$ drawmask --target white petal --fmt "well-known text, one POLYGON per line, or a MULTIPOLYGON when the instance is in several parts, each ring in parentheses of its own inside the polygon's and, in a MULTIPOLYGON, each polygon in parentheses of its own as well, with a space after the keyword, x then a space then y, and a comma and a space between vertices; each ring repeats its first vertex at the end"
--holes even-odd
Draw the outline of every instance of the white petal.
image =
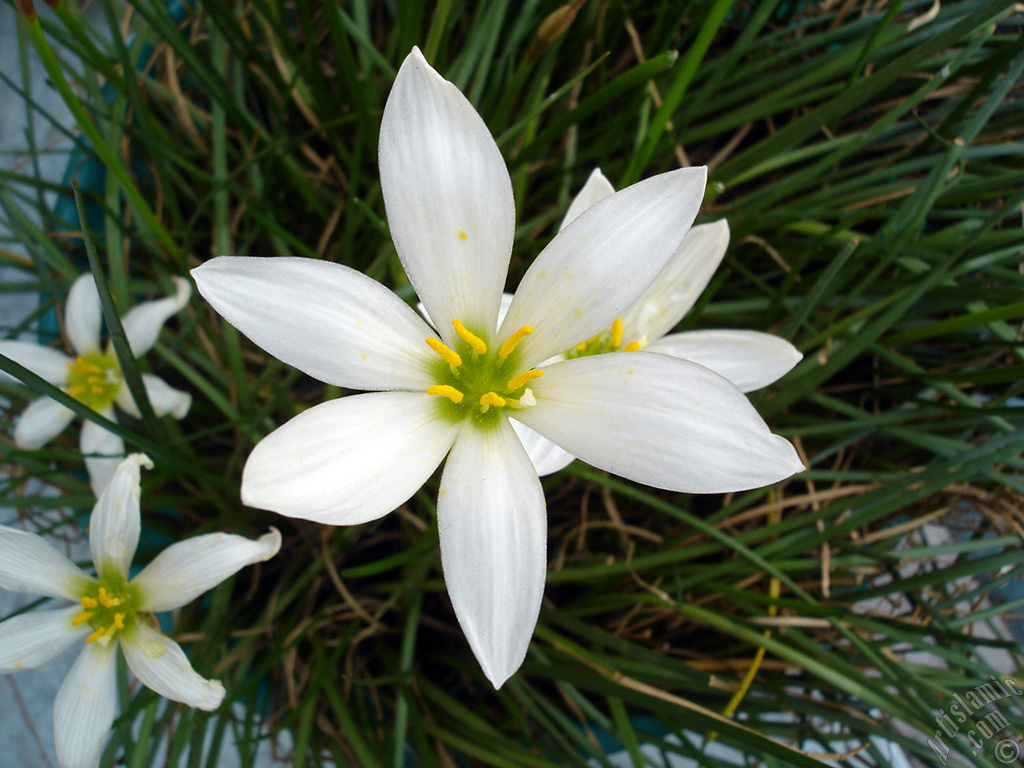
MULTIPOLYGON (((150 402, 156 415, 162 416, 170 414, 176 419, 180 419, 187 415, 192 403, 192 397, 189 393, 173 388, 160 378, 151 374, 142 374, 142 380, 150 402)), ((123 383, 116 396, 116 404, 123 410, 134 417, 139 418, 141 414, 127 386, 123 383)))
POLYGON ((356 524, 379 518, 410 498, 433 473, 452 445, 458 428, 441 416, 439 399, 422 393, 391 392, 356 395, 329 401, 303 412, 264 438, 253 451, 244 467, 241 490, 243 503, 287 515, 336 525, 356 524))
POLYGON ((664 269, 640 298, 622 317, 626 343, 646 337, 651 340, 657 339, 672 329, 696 302, 717 269, 728 247, 730 232, 725 219, 708 224, 697 225, 691 228, 682 244, 664 269))
POLYGON ((501 341, 526 324, 535 331, 520 342, 518 350, 524 368, 564 351, 606 329, 633 304, 656 277, 679 246, 701 203, 707 170, 703 167, 681 169, 656 176, 617 192, 588 209, 551 241, 525 275, 497 337, 501 341))
POLYGON ((709 368, 733 383, 744 392, 750 392, 772 384, 794 367, 802 358, 802 354, 789 342, 777 336, 761 332, 736 330, 707 330, 687 332, 666 336, 645 347, 646 351, 657 352, 692 361, 709 368))
POLYGON ((53 714, 56 752, 60 768, 97 768, 117 710, 115 643, 104 646, 98 642, 85 646, 60 688, 55 698, 53 714))
POLYGON ((92 629, 88 624, 81 624, 77 627, 72 627, 71 620, 82 611, 81 606, 73 606, 67 609, 34 612, 18 615, 0 623, 0 674, 39 667, 57 656, 76 640, 83 640, 92 629))
POLYGON ((380 132, 379 154, 381 185, 391 234, 403 266, 443 338, 450 344, 456 339, 451 320, 461 320, 471 331, 487 339, 496 325, 499 299, 503 289, 513 240, 515 214, 510 177, 502 157, 486 125, 461 92, 429 66, 417 47, 404 60, 385 106, 380 132))
POLYGON ((731 383, 703 366, 663 355, 644 352, 620 352, 576 359, 547 366, 544 376, 531 383, 537 405, 517 411, 515 417, 591 465, 657 488, 694 493, 716 493, 747 490, 779 481, 804 469, 793 446, 783 438, 772 434, 744 395, 731 383))
POLYGON ((12 591, 63 598, 77 601, 91 579, 39 535, 0 525, 0 588, 12 591))
POLYGON ((93 509, 89 525, 89 541, 92 558, 98 574, 102 576, 112 570, 123 577, 127 575, 138 544, 141 527, 140 502, 140 467, 152 468, 152 463, 145 454, 135 453, 120 461, 110 481, 93 509))
POLYGON ((207 680, 196 673, 179 645, 166 636, 150 627, 143 621, 137 620, 134 626, 123 634, 121 645, 129 667, 138 679, 147 687, 164 697, 207 711, 217 709, 226 694, 223 685, 218 681, 207 680))
MULTIPOLYGON (((123 440, 117 435, 88 420, 84 420, 79 443, 87 469, 93 493, 99 498, 113 477, 118 466, 124 458, 125 450, 123 440)), ((101 414, 109 419, 115 419, 112 407, 101 414)))
POLYGON ((73 348, 79 356, 100 350, 100 332, 102 315, 99 294, 92 274, 88 273, 77 278, 70 289, 65 308, 65 332, 73 348))
POLYGON ((563 229, 583 212, 598 202, 614 193, 614 187, 603 174, 599 168, 595 168, 580 191, 572 201, 564 217, 559 226, 559 232, 563 229))
POLYGON ((539 476, 545 476, 561 470, 567 466, 573 461, 574 457, 552 442, 524 424, 513 419, 511 423, 514 430, 519 437, 539 476))
MULTIPOLYGON (((513 294, 504 291, 501 296, 496 326, 495 331, 500 325, 508 311, 513 298, 513 294)), ((423 318, 434 327, 435 327, 426 307, 422 302, 418 302, 416 308, 423 318)))
POLYGON ((33 450, 41 448, 64 430, 74 417, 74 412, 46 396, 32 401, 21 415, 15 428, 14 437, 15 443, 20 449, 33 450))
POLYGON ((163 299, 141 303, 128 311, 121 319, 132 353, 136 357, 140 357, 152 348, 166 320, 179 311, 188 303, 191 293, 191 284, 184 278, 176 276, 172 278, 175 285, 175 295, 163 299))
POLYGON ((299 257, 218 257, 191 271, 201 295, 223 316, 251 340, 277 358, 326 383, 356 389, 424 389, 434 383, 429 367, 437 360, 424 341, 434 333, 412 309, 381 284, 354 270, 339 264, 299 257))
POLYGON ((273 527, 270 532, 255 540, 236 535, 217 533, 198 536, 173 544, 162 552, 132 580, 131 584, 138 588, 141 598, 140 609, 149 612, 168 611, 185 605, 248 565, 270 559, 280 550, 282 535, 273 527))
POLYGON ((468 422, 457 439, 443 471, 437 509, 441 554, 446 585, 457 617, 473 651, 489 681, 498 689, 519 668, 526 654, 539 612, 546 574, 546 512, 544 496, 536 471, 506 419, 500 419, 493 429, 479 430, 468 422))
MULTIPOLYGON (((52 384, 62 387, 66 382, 69 371, 68 365, 74 361, 63 353, 57 350, 37 344, 25 342, 0 340, 0 354, 18 363, 52 384)), ((12 378, 6 374, 1 374, 6 381, 12 378)))

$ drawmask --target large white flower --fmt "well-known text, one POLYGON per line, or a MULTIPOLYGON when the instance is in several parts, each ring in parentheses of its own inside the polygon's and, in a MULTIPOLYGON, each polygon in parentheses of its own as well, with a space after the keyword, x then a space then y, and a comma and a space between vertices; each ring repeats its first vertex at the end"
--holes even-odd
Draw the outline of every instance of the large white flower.
MULTIPOLYGON (((123 378, 117 358, 110 343, 103 350, 100 336, 102 318, 99 295, 92 274, 85 274, 76 279, 69 292, 65 308, 65 332, 76 356, 72 358, 53 348, 17 341, 0 341, 0 354, 12 359, 109 419, 116 420, 113 405, 138 418, 139 410, 123 378)), ((185 278, 174 277, 176 293, 168 298, 143 303, 129 310, 121 319, 133 355, 138 358, 152 348, 164 323, 188 303, 192 287, 185 278)), ((80 444, 94 493, 99 497, 124 455, 125 449, 122 438, 85 419, 80 436, 80 444)), ((74 417, 74 412, 45 396, 30 403, 16 425, 14 439, 19 448, 30 450, 41 448, 64 430, 74 417)), ((154 412, 159 416, 170 414, 179 420, 186 415, 191 405, 191 395, 173 388, 156 375, 142 374, 142 380, 154 412)))
MULTIPOLYGON (((724 257, 729 241, 729 227, 724 219, 712 223, 693 226, 664 269, 634 304, 604 332, 566 351, 564 359, 611 352, 643 350, 664 354, 698 363, 725 377, 745 393, 773 384, 802 359, 801 353, 785 339, 763 332, 739 330, 702 330, 668 334, 697 301, 724 257)), ((535 432, 519 425, 516 429, 539 473, 545 475, 562 469, 574 460, 572 456, 535 432)), ((614 193, 615 189, 599 169, 595 169, 572 202, 560 225, 560 231, 587 209, 614 193)))
POLYGON ((702 200, 706 169, 681 169, 640 182, 596 204, 552 240, 527 272, 499 328, 497 320, 514 235, 514 209, 509 172, 485 124, 459 90, 433 70, 415 48, 400 69, 382 117, 379 161, 388 221, 399 256, 437 331, 385 286, 346 266, 311 259, 219 257, 192 271, 201 294, 233 325, 268 352, 324 382, 352 389, 381 391, 340 398, 306 410, 262 440, 248 459, 241 484, 245 503, 288 515, 334 524, 356 524, 380 517, 408 499, 446 458, 437 507, 442 564, 457 617, 487 677, 497 688, 521 665, 538 615, 546 572, 546 508, 539 477, 509 421, 516 419, 594 465, 659 488, 696 492, 740 490, 776 482, 803 468, 791 444, 772 434, 737 387, 700 365, 640 351, 537 365, 607 327, 638 299, 676 251, 702 200))
POLYGON ((78 640, 86 644, 57 694, 54 704, 55 743, 60 768, 96 768, 117 708, 115 651, 120 645, 130 669, 142 683, 164 697, 209 711, 219 706, 226 692, 219 682, 204 679, 193 670, 180 646, 159 631, 151 614, 181 607, 249 564, 267 560, 278 552, 282 540, 276 529, 254 541, 240 536, 218 533, 199 536, 171 545, 131 580, 128 573, 140 536, 140 466, 152 466, 145 456, 133 453, 121 462, 91 515, 89 542, 97 577, 88 576, 38 535, 0 526, 0 588, 74 601, 76 605, 62 609, 24 613, 0 623, 0 674, 35 668, 52 659, 78 640))

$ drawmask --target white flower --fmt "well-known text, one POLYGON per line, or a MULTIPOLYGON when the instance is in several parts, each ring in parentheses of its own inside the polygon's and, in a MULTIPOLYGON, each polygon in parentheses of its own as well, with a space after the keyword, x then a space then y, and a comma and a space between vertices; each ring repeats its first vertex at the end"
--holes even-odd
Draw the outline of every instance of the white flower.
POLYGON ((178 609, 249 564, 270 559, 280 548, 281 538, 276 529, 254 541, 238 536, 218 533, 199 536, 171 545, 130 581, 128 572, 140 535, 140 466, 152 466, 145 456, 133 453, 121 462, 92 512, 89 542, 97 577, 88 576, 38 535, 0 526, 0 588, 70 600, 77 604, 64 609, 24 613, 0 623, 0 674, 35 668, 52 659, 78 640, 86 644, 57 694, 54 704, 55 743, 60 768, 96 768, 117 708, 115 649, 120 645, 130 669, 143 684, 165 697, 209 711, 220 705, 225 693, 221 683, 204 679, 193 670, 180 646, 158 630, 150 613, 178 609))
POLYGON ((446 458, 437 507, 442 563, 455 613, 487 677, 497 688, 521 665, 538 615, 546 573, 546 507, 538 475, 509 421, 524 423, 591 464, 659 488, 696 492, 739 490, 776 482, 803 468, 791 444, 772 434, 739 390, 706 368, 662 355, 627 352, 536 366, 607 327, 636 301, 677 249, 702 200, 705 169, 681 169, 632 185, 592 207, 552 241, 526 273, 499 329, 497 319, 513 241, 514 209, 510 179, 499 151, 482 120, 458 89, 438 75, 415 48, 400 69, 383 114, 379 154, 382 188, 391 232, 404 268, 436 325, 436 331, 391 291, 352 268, 313 259, 219 257, 192 271, 201 294, 235 327, 273 355, 326 383, 357 390, 386 390, 334 399, 303 412, 259 442, 242 472, 242 499, 251 506, 331 524, 355 524, 378 518, 407 500, 446 458))
MULTIPOLYGON (((754 391, 777 381, 802 359, 801 353, 785 339, 764 332, 737 330, 699 330, 666 335, 694 305, 724 257, 729 241, 729 227, 725 220, 693 226, 664 269, 635 303, 604 332, 566 351, 565 359, 619 351, 644 350, 668 355, 701 364, 728 379, 744 392, 754 391)), ((517 424, 516 430, 541 476, 558 471, 572 462, 573 456, 531 430, 517 424)), ((572 202, 560 226, 560 231, 588 208, 614 193, 614 188, 599 169, 595 169, 572 202)))
MULTIPOLYGON (((0 354, 12 359, 107 418, 116 421, 113 405, 138 418, 139 411, 124 380, 111 344, 102 350, 100 336, 102 318, 99 295, 92 274, 85 274, 76 279, 69 292, 65 308, 65 332, 76 356, 72 358, 52 348, 19 341, 0 341, 0 354)), ((192 288, 185 278, 174 277, 175 295, 162 299, 143 303, 129 310, 121 319, 133 355, 138 358, 152 348, 164 322, 188 303, 192 288)), ((80 444, 94 494, 99 497, 126 452, 122 438, 85 419, 80 436, 80 444)), ((64 430, 74 417, 74 412, 45 396, 30 403, 16 425, 14 439, 19 448, 29 450, 41 448, 64 430)), ((155 413, 159 416, 170 414, 179 420, 186 415, 191 405, 191 397, 188 393, 174 389, 156 375, 142 374, 142 380, 155 413)))

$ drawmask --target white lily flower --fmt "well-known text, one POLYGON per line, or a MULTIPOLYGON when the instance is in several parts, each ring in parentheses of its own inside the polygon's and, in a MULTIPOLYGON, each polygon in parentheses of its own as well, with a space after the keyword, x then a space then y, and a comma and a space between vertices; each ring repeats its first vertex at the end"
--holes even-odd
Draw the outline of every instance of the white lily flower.
MULTIPOLYGON (((0 353, 27 368, 110 420, 116 420, 114 405, 137 418, 139 410, 125 382, 111 343, 102 349, 100 335, 102 318, 99 295, 92 274, 85 274, 76 279, 70 290, 65 308, 65 332, 76 356, 72 358, 55 349, 21 341, 0 341, 0 353)), ((191 293, 191 286, 185 278, 174 277, 175 295, 166 298, 143 303, 129 310, 121 319, 133 356, 140 357, 152 348, 164 323, 187 304, 191 293)), ((81 430, 80 443, 94 494, 99 498, 125 453, 123 439, 86 419, 81 430)), ((73 411, 46 397, 31 402, 15 426, 14 443, 21 449, 32 450, 40 448, 63 431, 74 417, 73 411)), ((143 374, 141 378, 156 416, 170 414, 179 420, 186 415, 191 405, 191 395, 171 387, 156 375, 143 374)))
POLYGON ((204 679, 194 671, 180 646, 157 629, 152 613, 182 607, 247 565, 266 560, 278 553, 282 538, 276 529, 256 540, 220 533, 198 536, 169 546, 134 578, 129 580, 129 570, 140 536, 140 466, 151 467, 148 457, 133 453, 121 462, 92 512, 89 542, 97 577, 88 576, 38 535, 0 525, 0 588, 74 601, 73 607, 21 614, 0 623, 0 674, 35 668, 57 656, 74 642, 84 640, 85 646, 59 690, 54 703, 55 744, 60 768, 96 768, 117 710, 115 651, 120 645, 130 669, 142 683, 164 697, 205 710, 217 709, 226 694, 221 683, 204 679))
POLYGON ((485 123, 456 87, 442 78, 415 47, 402 64, 385 108, 380 137, 381 182, 389 224, 401 262, 438 331, 386 287, 349 267, 312 259, 219 257, 192 271, 200 292, 220 314, 268 353, 326 383, 373 392, 345 397, 309 408, 266 437, 253 449, 242 475, 243 502, 293 517, 340 525, 377 519, 408 499, 446 458, 437 507, 442 564, 455 613, 484 672, 497 689, 522 664, 538 615, 546 573, 546 507, 538 475, 510 423, 520 421, 594 465, 659 488, 696 492, 740 490, 776 482, 803 468, 791 444, 771 432, 737 387, 701 366, 661 355, 626 353, 537 365, 607 327, 637 300, 669 260, 695 217, 703 195, 705 168, 676 170, 635 184, 592 207, 548 244, 524 277, 499 327, 497 319, 515 231, 511 178, 485 123))
MULTIPOLYGON (((746 393, 772 384, 792 369, 803 355, 786 339, 763 332, 738 330, 704 330, 667 334, 693 306, 710 281, 726 252, 730 235, 727 221, 720 221, 693 226, 663 270, 636 302, 604 332, 566 351, 564 359, 611 352, 644 350, 668 355, 700 364, 723 376, 746 393)), ((516 430, 541 476, 563 469, 575 458, 532 430, 517 424, 516 430)), ((614 193, 614 187, 597 167, 571 203, 560 225, 559 232, 587 209, 614 193)))

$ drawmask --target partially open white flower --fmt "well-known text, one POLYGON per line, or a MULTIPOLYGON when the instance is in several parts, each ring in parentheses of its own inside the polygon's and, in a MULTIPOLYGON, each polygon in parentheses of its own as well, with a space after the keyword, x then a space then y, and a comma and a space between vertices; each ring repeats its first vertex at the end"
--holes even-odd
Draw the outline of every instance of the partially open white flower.
POLYGON ((132 580, 128 573, 140 536, 140 466, 152 466, 143 454, 131 454, 120 463, 91 515, 89 541, 96 577, 88 576, 38 535, 0 526, 0 588, 69 600, 76 605, 62 609, 24 613, 0 623, 0 674, 41 666, 78 640, 86 644, 59 690, 54 703, 55 744, 60 768, 96 768, 117 710, 115 650, 121 646, 130 669, 143 684, 165 697, 209 711, 219 706, 226 692, 219 682, 204 679, 193 670, 180 646, 159 631, 151 613, 172 610, 188 603, 249 564, 267 560, 278 552, 282 538, 276 529, 254 541, 240 536, 219 533, 198 536, 169 546, 132 580))
MULTIPOLYGON (((745 393, 773 384, 802 359, 801 353, 785 339, 763 332, 739 330, 701 330, 667 334, 695 304, 724 257, 729 241, 729 227, 724 219, 712 223, 693 226, 666 266, 634 304, 606 330, 566 351, 565 359, 612 352, 644 350, 692 361, 708 368, 728 379, 745 393)), ((560 470, 572 462, 573 456, 531 430, 517 425, 517 431, 541 476, 560 470)), ((595 169, 572 202, 560 225, 560 231, 587 209, 614 193, 615 189, 599 169, 595 169)))
POLYGON ((303 412, 258 443, 243 469, 242 498, 248 505, 331 524, 355 524, 378 518, 407 500, 446 458, 437 507, 442 563, 455 613, 485 674, 497 688, 521 665, 537 619, 546 573, 546 508, 539 477, 510 422, 520 421, 593 465, 659 488, 693 492, 737 491, 776 482, 803 468, 791 444, 771 432, 737 387, 704 367, 663 355, 623 353, 538 365, 607 327, 638 299, 676 251, 704 196, 705 168, 682 169, 644 180, 596 204, 551 241, 526 273, 500 327, 497 319, 515 231, 511 180, 495 142, 471 104, 414 49, 399 71, 382 118, 379 155, 382 187, 391 232, 402 263, 437 331, 396 295, 360 272, 335 263, 299 258, 219 257, 192 271, 200 291, 219 313, 269 353, 328 384, 371 392, 326 402, 303 412))
MULTIPOLYGON (((76 279, 70 290, 65 308, 65 332, 76 356, 72 358, 52 348, 19 341, 0 341, 0 354, 12 359, 107 418, 116 421, 113 405, 138 418, 139 410, 123 378, 117 358, 110 343, 102 349, 100 335, 102 318, 99 295, 92 274, 85 274, 76 279)), ((188 303, 192 287, 185 278, 174 277, 175 295, 166 298, 143 303, 129 310, 121 319, 133 356, 140 357, 152 348, 164 323, 188 303)), ((123 439, 86 419, 81 430, 80 443, 94 494, 99 497, 125 453, 123 439)), ((30 450, 41 448, 64 430, 74 417, 74 412, 45 396, 30 403, 16 425, 14 439, 19 448, 30 450)), ((191 395, 173 388, 157 376, 144 373, 141 378, 156 416, 170 414, 179 420, 186 415, 191 405, 191 395)))

